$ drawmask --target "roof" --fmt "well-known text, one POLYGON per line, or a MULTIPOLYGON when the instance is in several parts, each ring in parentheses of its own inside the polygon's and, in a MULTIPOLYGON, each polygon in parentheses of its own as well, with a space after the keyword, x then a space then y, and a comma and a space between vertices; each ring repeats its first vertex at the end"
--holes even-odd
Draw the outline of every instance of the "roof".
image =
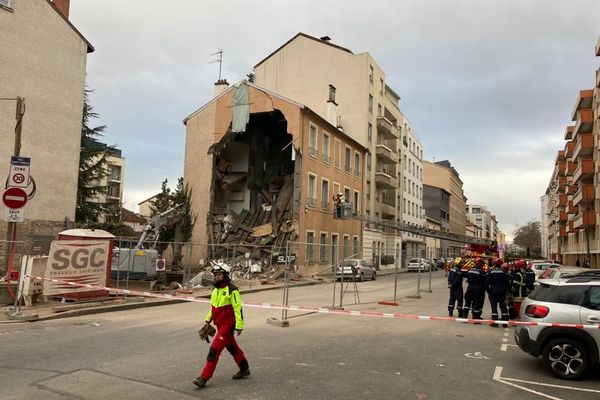
POLYGON ((158 196, 158 193, 138 203, 138 205, 140 205, 153 199, 158 196))
POLYGON ((69 229, 71 230, 66 230, 59 233, 59 235, 64 236, 90 238, 106 239, 107 238, 114 238, 115 236, 108 232, 103 230, 97 229, 69 229))
POLYGON ((141 223, 144 224, 147 222, 144 218, 133 212, 123 207, 121 209, 121 220, 125 222, 141 223))
POLYGON ((87 47, 87 54, 91 53, 95 51, 95 49, 92 45, 81 33, 58 9, 51 0, 46 0, 46 1, 61 17, 84 42, 86 43, 87 47))
POLYGON ((332 43, 328 41, 325 41, 315 37, 306 34, 301 32, 297 34, 282 45, 263 59, 254 66, 255 69, 283 48, 295 40, 299 37, 304 37, 315 41, 328 46, 353 54, 351 50, 332 43))

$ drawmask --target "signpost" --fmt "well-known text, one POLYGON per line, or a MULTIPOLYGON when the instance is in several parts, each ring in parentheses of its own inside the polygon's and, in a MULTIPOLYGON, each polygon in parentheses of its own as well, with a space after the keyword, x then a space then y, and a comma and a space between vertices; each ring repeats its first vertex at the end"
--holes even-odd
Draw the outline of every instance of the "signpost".
POLYGON ((4 191, 2 198, 3 203, 7 208, 14 209, 19 209, 23 207, 27 202, 28 198, 27 194, 23 189, 15 187, 10 187, 4 191))
POLYGON ((30 158, 26 157, 18 157, 12 156, 11 161, 10 170, 8 184, 9 187, 15 187, 24 188, 28 187, 29 183, 30 158))

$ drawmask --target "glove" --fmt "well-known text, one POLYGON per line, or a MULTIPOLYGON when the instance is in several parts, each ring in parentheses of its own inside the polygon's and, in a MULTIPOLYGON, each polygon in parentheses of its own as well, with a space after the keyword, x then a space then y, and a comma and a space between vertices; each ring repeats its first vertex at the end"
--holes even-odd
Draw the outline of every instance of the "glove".
POLYGON ((216 329, 209 323, 205 323, 205 324, 198 332, 198 334, 201 340, 205 341, 210 344, 209 336, 212 337, 216 334, 216 329))
POLYGON ((242 330, 240 329, 235 329, 235 331, 233 332, 237 333, 237 336, 240 336, 242 334, 242 330))

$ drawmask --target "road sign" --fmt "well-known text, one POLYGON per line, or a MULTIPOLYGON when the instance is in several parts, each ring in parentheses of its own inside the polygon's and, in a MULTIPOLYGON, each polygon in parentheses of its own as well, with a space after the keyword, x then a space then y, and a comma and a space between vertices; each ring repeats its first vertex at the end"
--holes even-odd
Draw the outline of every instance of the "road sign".
POLYGON ((27 157, 23 157, 11 156, 11 165, 14 165, 25 166, 29 167, 31 162, 31 158, 27 157))
POLYGON ((24 210, 22 209, 17 209, 5 208, 4 216, 4 220, 7 222, 23 222, 24 220, 24 210))
POLYGON ((164 259, 157 259, 155 265, 156 271, 165 271, 166 267, 166 260, 164 259))
POLYGON ((10 167, 10 171, 8 183, 8 187, 14 187, 27 188, 29 181, 29 166, 11 165, 10 167))
POLYGON ((13 187, 5 190, 2 197, 3 202, 5 206, 11 209, 18 209, 23 207, 27 202, 27 195, 25 191, 20 188, 13 187))

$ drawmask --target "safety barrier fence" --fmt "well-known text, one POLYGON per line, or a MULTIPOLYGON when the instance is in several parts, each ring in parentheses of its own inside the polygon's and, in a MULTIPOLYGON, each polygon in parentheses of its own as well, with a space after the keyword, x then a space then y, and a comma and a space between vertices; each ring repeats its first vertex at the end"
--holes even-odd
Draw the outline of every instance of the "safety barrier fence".
MULTIPOLYGON (((558 327, 582 329, 600 330, 600 325, 595 325, 560 323, 528 322, 511 320, 507 321, 501 320, 457 318, 453 317, 427 316, 398 313, 390 313, 371 311, 350 310, 301 305, 287 305, 270 303, 254 302, 244 302, 245 307, 318 313, 342 316, 353 316, 398 319, 402 319, 424 321, 435 321, 454 322, 472 324, 494 324, 512 326, 531 326, 558 327)), ((44 277, 26 275, 25 277, 29 279, 37 279, 60 284, 64 284, 76 287, 82 287, 97 290, 106 290, 124 294, 156 298, 175 300, 180 300, 205 304, 209 304, 211 300, 204 298, 198 298, 193 296, 177 295, 155 293, 144 291, 139 291, 113 288, 72 282, 44 277)))

